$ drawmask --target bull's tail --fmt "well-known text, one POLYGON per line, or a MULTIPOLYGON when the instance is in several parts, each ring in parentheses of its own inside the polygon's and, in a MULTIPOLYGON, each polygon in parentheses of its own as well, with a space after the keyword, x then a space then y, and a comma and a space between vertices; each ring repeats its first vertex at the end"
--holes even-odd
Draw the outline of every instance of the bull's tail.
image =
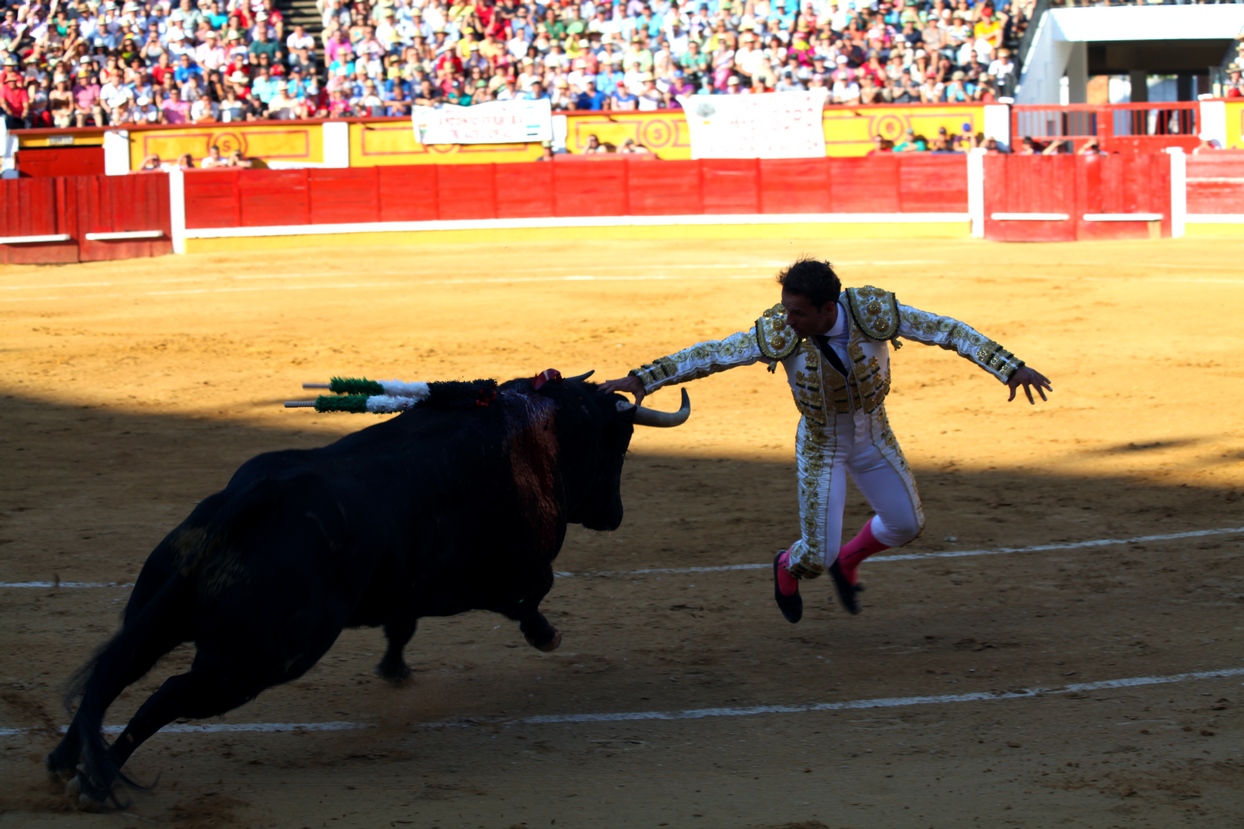
POLYGON ((48 770, 66 779, 75 778, 85 802, 110 803, 119 808, 126 808, 114 791, 115 783, 138 789, 144 788, 123 774, 119 768, 125 760, 118 761, 102 734, 103 719, 109 707, 123 689, 146 674, 162 656, 189 638, 190 633, 185 614, 190 601, 188 581, 178 573, 168 579, 137 612, 128 617, 119 631, 71 678, 65 702, 70 711, 77 702, 77 710, 62 742, 47 758, 48 770))

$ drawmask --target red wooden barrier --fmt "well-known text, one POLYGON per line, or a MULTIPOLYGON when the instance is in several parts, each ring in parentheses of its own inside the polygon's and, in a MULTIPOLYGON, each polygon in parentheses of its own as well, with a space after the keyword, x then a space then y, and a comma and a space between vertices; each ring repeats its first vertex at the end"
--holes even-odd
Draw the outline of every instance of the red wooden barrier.
POLYGON ((759 192, 760 212, 767 214, 796 213, 825 213, 831 210, 831 195, 830 166, 825 158, 815 159, 763 159, 759 161, 759 192))
POLYGON ((78 261, 78 249, 73 237, 75 233, 73 218, 69 203, 67 179, 55 178, 20 178, 0 180, 0 238, 69 235, 70 240, 35 243, 0 244, 0 262, 7 264, 58 264, 78 261))
POLYGON ((435 221, 438 217, 438 206, 440 199, 438 167, 428 166, 400 167, 373 168, 377 177, 379 198, 378 221, 435 221))
POLYGON ((495 187, 498 218, 539 218, 553 215, 554 209, 553 186, 553 165, 548 163, 521 164, 520 165, 500 164, 495 167, 495 187))
MULTIPOLYGON (((899 212, 900 204, 898 183, 900 176, 901 154, 885 153, 861 158, 831 158, 825 160, 829 167, 833 190, 833 212, 863 212, 892 213, 899 212)), ((966 178, 966 164, 964 155, 943 157, 948 160, 953 159, 960 175, 966 178)))
POLYGON ((629 209, 632 215, 693 215, 705 212, 702 188, 700 163, 695 161, 671 161, 673 162, 628 163, 627 176, 629 209))
POLYGON ((1143 239, 1151 237, 1150 220, 1139 218, 1134 221, 1093 221, 1091 216, 1160 215, 1160 236, 1169 238, 1171 234, 1171 216, 1170 157, 1163 153, 1137 155, 1096 155, 1077 157, 1076 162, 1076 238, 1080 240, 1097 239, 1143 239))
POLYGON ((898 175, 898 212, 964 212, 968 210, 968 185, 966 171, 966 159, 961 156, 949 156, 937 154, 901 153, 898 175))
POLYGON ((238 180, 243 171, 239 170, 188 171, 184 177, 184 194, 187 229, 224 227, 237 227, 242 225, 239 187, 238 180))
POLYGON ((1045 156, 992 155, 984 157, 985 238, 1000 241, 1071 241, 1087 239, 1150 238, 1156 227, 1164 237, 1171 235, 1171 157, 1163 153, 1133 155, 1045 156))
POLYGON ((0 180, 0 237, 14 239, 12 244, 0 244, 0 262, 7 264, 61 264, 85 261, 143 258, 172 252, 168 177, 164 173, 128 176, 88 176, 0 180), (30 243, 22 237, 65 236, 64 240, 30 243))
POLYGON ((618 156, 586 163, 538 163, 270 171, 196 171, 185 174, 187 229, 510 218, 733 214, 964 212, 967 208, 966 157, 883 155, 865 158, 837 159, 655 161, 618 156))
POLYGON ((1244 214, 1244 151, 1218 151, 1192 155, 1187 158, 1187 209, 1189 214, 1244 214))
POLYGON ((1075 156, 1035 156, 987 155, 984 159, 985 238, 1000 241, 1075 241, 1076 225, 1073 219, 1075 196, 1075 156), (1040 214, 1063 218, 1036 218, 1040 214), (1028 218, 1013 218, 1028 213, 1028 218))
POLYGON ((22 177, 58 177, 92 175, 104 175, 105 171, 104 149, 98 145, 85 147, 66 147, 26 149, 17 151, 15 158, 16 166, 22 177))
POLYGON ((239 173, 238 182, 241 226, 250 227, 280 225, 304 225, 310 223, 308 170, 251 170, 239 173))
POLYGON ((759 160, 721 160, 700 160, 702 178, 703 214, 754 214, 760 212, 760 187, 759 160))
POLYGON ((166 255, 172 252, 168 174, 145 174, 126 176, 84 176, 65 179, 72 194, 72 213, 76 218, 76 233, 79 261, 118 260, 166 255))

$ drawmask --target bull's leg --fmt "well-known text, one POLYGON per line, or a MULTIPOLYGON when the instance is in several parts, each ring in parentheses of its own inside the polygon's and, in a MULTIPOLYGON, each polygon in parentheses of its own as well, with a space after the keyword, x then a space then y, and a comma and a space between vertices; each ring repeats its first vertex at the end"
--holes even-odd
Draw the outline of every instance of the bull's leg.
MULTIPOLYGON (((124 689, 147 673, 161 657, 184 641, 179 625, 170 623, 159 627, 149 639, 140 639, 138 648, 122 671, 114 676, 105 684, 98 688, 98 698, 92 702, 102 716, 124 689)), ((82 738, 83 729, 79 727, 80 721, 86 714, 85 705, 81 705, 63 739, 45 760, 47 770, 55 782, 64 783, 76 774, 83 750, 82 738)))
MULTIPOLYGON (((219 715, 235 708, 254 698, 267 685, 224 678, 217 674, 193 669, 188 673, 171 677, 142 705, 110 749, 113 769, 119 769, 139 746, 165 725, 178 718, 200 719, 219 715)), ((66 785, 66 792, 85 808, 93 808, 103 805, 109 798, 116 778, 100 769, 85 767, 66 785)))
POLYGON ((375 670, 379 676, 396 684, 400 684, 409 678, 411 672, 403 657, 403 650, 414 634, 417 624, 417 618, 395 620, 385 624, 384 629, 388 644, 386 652, 375 670))
POLYGON ((551 563, 532 571, 525 572, 523 582, 515 582, 519 590, 512 605, 502 610, 508 617, 519 621, 521 630, 530 645, 544 652, 554 651, 561 643, 561 634, 544 616, 539 610, 540 603, 552 588, 555 579, 551 563))
POLYGON ((560 632, 537 610, 534 609, 519 617, 520 628, 528 643, 539 650, 546 652, 551 652, 557 649, 561 643, 562 637, 560 632))

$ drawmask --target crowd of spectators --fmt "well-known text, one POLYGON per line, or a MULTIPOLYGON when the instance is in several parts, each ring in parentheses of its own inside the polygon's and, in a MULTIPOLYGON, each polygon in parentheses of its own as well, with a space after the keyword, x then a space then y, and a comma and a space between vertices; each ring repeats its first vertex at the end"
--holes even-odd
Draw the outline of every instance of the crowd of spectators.
POLYGON ((739 94, 824 88, 832 105, 991 101, 1003 93, 1017 71, 1008 47, 1026 21, 1006 0, 633 0, 321 0, 323 32, 314 38, 300 26, 290 26, 272 0, 11 0, 0 25, 4 114, 10 128, 161 123, 173 124, 287 118, 407 115, 413 105, 472 104, 496 100, 548 98, 556 110, 650 110, 677 107, 677 96, 689 94, 739 94))

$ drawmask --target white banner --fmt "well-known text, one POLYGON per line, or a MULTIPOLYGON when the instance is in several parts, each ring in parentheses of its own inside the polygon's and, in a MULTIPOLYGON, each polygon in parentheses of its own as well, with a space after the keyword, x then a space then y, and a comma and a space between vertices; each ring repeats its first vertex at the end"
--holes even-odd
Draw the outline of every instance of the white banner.
POLYGON ((791 158, 824 157, 826 152, 822 122, 822 112, 828 92, 822 88, 801 92, 780 92, 750 95, 695 95, 678 97, 689 126, 693 158, 791 158))
POLYGON ((540 142, 552 140, 551 101, 547 99, 492 102, 466 107, 451 105, 435 107, 415 106, 412 117, 415 140, 421 144, 466 144, 540 142))

